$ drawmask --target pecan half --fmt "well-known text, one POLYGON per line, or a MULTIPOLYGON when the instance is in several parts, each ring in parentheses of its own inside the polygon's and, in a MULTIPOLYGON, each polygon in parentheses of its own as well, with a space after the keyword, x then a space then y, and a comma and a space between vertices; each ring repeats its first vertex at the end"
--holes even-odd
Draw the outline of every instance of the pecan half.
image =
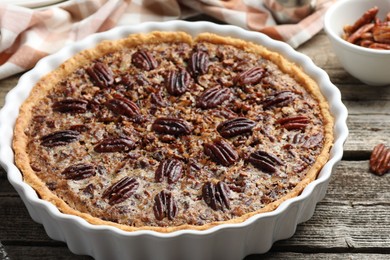
POLYGON ((375 41, 379 43, 390 44, 390 23, 387 25, 376 25, 373 29, 373 37, 375 41))
POLYGON ((63 100, 59 100, 53 103, 52 107, 53 111, 55 111, 63 113, 85 113, 87 110, 88 101, 80 99, 65 99, 63 100))
POLYGON ((236 75, 236 76, 233 81, 234 81, 235 84, 240 86, 247 85, 253 85, 259 83, 265 75, 266 70, 264 68, 260 67, 254 67, 252 68, 247 70, 236 75))
POLYGON ((369 47, 367 48, 382 50, 390 50, 390 43, 372 43, 366 47, 369 47))
POLYGON ((190 72, 193 77, 196 77, 207 73, 209 65, 209 57, 208 53, 204 51, 199 50, 192 53, 192 54, 188 63, 188 65, 190 72))
POLYGON ((363 35, 367 32, 373 29, 374 25, 374 24, 369 23, 371 24, 366 24, 361 27, 353 33, 347 38, 347 41, 351 43, 355 43, 358 40, 362 38, 362 34, 363 35))
POLYGON ((318 133, 311 136, 303 143, 302 147, 305 148, 313 148, 319 145, 323 140, 323 135, 322 133, 318 133))
POLYGON ((60 131, 57 131, 41 137, 41 145, 42 145, 46 147, 52 147, 65 145, 74 142, 78 140, 80 136, 80 133, 76 131, 70 130, 64 130, 60 131))
POLYGON ((68 167, 62 171, 64 172, 60 173, 65 176, 65 179, 78 180, 84 179, 96 175, 95 167, 93 165, 84 163, 80 163, 68 167))
POLYGON ((221 104, 225 101, 231 98, 231 93, 230 89, 226 88, 221 88, 217 86, 206 90, 206 91, 201 94, 197 101, 197 107, 199 107, 203 109, 207 109, 214 108, 221 104))
POLYGON ((131 178, 127 176, 113 184, 109 187, 103 192, 102 197, 104 199, 108 199, 108 203, 111 205, 120 203, 127 199, 133 194, 135 193, 138 188, 139 184, 137 180, 135 178, 131 178))
POLYGON ((223 140, 217 140, 213 143, 209 144, 210 143, 205 143, 204 146, 204 153, 212 159, 215 163, 220 164, 224 166, 230 166, 234 164, 239 158, 237 151, 233 149, 233 148, 230 144, 223 140))
POLYGON ((124 97, 118 96, 113 96, 115 97, 109 100, 105 103, 108 108, 115 113, 121 115, 128 117, 128 118, 137 119, 141 116, 141 113, 139 107, 132 101, 124 97))
POLYGON ((163 134, 167 134, 176 136, 183 135, 187 135, 191 133, 193 126, 186 121, 182 119, 178 118, 165 117, 161 117, 156 119, 152 125, 152 130, 158 133, 163 134))
POLYGON ((154 214, 157 220, 161 220, 165 218, 166 216, 169 220, 173 220, 176 216, 178 211, 178 208, 175 200, 172 194, 169 192, 163 190, 155 196, 154 200, 154 204, 153 208, 154 214))
POLYGON ((295 97, 294 93, 290 91, 282 91, 280 92, 279 92, 267 97, 262 103, 263 107, 263 109, 267 109, 273 107, 280 107, 288 105, 291 101, 292 102, 295 97))
POLYGON ((179 96, 185 93, 191 83, 191 76, 186 70, 182 69, 178 71, 171 71, 167 74, 166 83, 166 88, 168 93, 175 96, 179 96))
POLYGON ((255 152, 254 152, 249 156, 248 161, 257 168, 262 171, 268 173, 274 173, 277 171, 276 166, 279 165, 284 165, 283 160, 282 162, 279 158, 272 154, 264 151, 257 151, 255 152))
POLYGON ((135 142, 129 138, 123 137, 118 137, 116 138, 108 138, 104 139, 97 144, 94 148, 94 151, 100 153, 122 152, 126 152, 135 148, 135 142))
POLYGON ((107 87, 114 83, 114 79, 112 70, 104 63, 100 62, 96 62, 93 66, 86 69, 86 71, 96 85, 100 87, 107 87))
POLYGON ((375 7, 369 9, 357 20, 355 22, 352 26, 348 26, 344 28, 345 32, 346 32, 349 34, 350 34, 354 32, 366 24, 367 24, 371 23, 379 11, 379 8, 375 6, 375 7))
POLYGON ((371 172, 377 175, 382 175, 390 171, 390 148, 385 146, 384 144, 379 144, 374 147, 374 148, 371 154, 369 163, 371 172))
POLYGON ((227 120, 221 123, 217 126, 217 130, 224 138, 228 138, 247 133, 252 131, 252 130, 256 124, 257 123, 249 119, 242 117, 238 117, 228 120, 227 120))
POLYGON ((167 159, 163 161, 159 164, 159 165, 155 172, 155 181, 158 182, 162 182, 164 177, 168 177, 168 183, 170 184, 174 183, 178 181, 182 175, 183 171, 183 166, 182 162, 176 159, 167 159))
POLYGON ((224 211, 226 209, 230 209, 229 195, 230 191, 229 187, 224 183, 224 182, 220 181, 216 184, 214 184, 210 182, 207 182, 203 185, 202 190, 202 196, 206 204, 214 210, 220 210, 224 211))
POLYGON ((303 129, 307 126, 310 121, 306 116, 293 116, 291 117, 281 118, 274 123, 279 124, 280 124, 280 126, 288 130, 298 130, 303 129))
POLYGON ((132 63, 137 67, 144 70, 149 71, 158 67, 158 63, 150 52, 144 50, 140 50, 132 54, 132 63))

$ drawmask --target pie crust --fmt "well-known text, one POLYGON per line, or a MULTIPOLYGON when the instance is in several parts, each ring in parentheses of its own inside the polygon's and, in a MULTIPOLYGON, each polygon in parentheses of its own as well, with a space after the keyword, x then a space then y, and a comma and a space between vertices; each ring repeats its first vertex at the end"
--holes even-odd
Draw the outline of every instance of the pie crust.
POLYGON ((298 196, 307 185, 314 180, 329 157, 329 151, 333 143, 333 120, 327 103, 315 81, 305 74, 302 69, 279 54, 256 44, 238 39, 203 32, 194 38, 183 32, 165 32, 158 31, 146 34, 134 34, 120 40, 100 42, 95 48, 82 51, 39 80, 22 106, 15 127, 13 144, 16 164, 23 174, 24 180, 35 189, 41 198, 54 204, 61 212, 79 216, 93 224, 114 226, 126 231, 149 230, 164 232, 187 229, 204 230, 223 223, 239 223, 258 213, 273 211, 285 200, 298 196))

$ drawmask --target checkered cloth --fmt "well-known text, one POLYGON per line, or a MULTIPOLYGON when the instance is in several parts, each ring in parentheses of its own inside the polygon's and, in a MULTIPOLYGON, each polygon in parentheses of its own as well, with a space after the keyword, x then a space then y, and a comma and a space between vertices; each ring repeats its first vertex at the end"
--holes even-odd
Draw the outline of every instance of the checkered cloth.
POLYGON ((323 23, 322 18, 324 13, 334 0, 318 0, 316 11, 297 24, 277 25, 268 11, 263 5, 261 0, 114 0, 79 0, 77 1, 65 1, 60 4, 40 9, 32 9, 11 5, 0 4, 0 79, 32 68, 39 59, 58 50, 65 45, 79 40, 91 34, 104 31, 119 25, 136 24, 146 21, 162 21, 178 19, 182 19, 190 14, 204 13, 223 22, 236 25, 247 29, 262 32, 275 39, 285 41, 293 47, 298 46, 309 39, 322 29, 323 23))

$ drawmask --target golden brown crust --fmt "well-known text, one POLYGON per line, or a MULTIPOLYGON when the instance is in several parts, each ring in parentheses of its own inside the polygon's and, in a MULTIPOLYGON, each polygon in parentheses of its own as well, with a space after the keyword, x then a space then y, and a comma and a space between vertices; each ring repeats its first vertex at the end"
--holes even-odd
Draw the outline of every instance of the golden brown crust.
POLYGON ((274 210, 285 200, 298 196, 307 185, 315 179, 323 166, 329 158, 329 151, 333 143, 333 118, 330 113, 328 105, 314 80, 309 77, 296 65, 288 61, 279 54, 268 50, 261 46, 242 40, 218 36, 210 33, 203 33, 199 35, 194 39, 186 33, 178 32, 154 32, 147 34, 139 34, 131 35, 127 38, 115 41, 103 41, 94 48, 80 52, 65 62, 58 68, 41 79, 32 90, 28 98, 20 108, 20 113, 15 126, 15 136, 13 142, 16 164, 23 174, 25 181, 34 188, 42 199, 49 201, 58 207, 61 212, 82 217, 92 224, 114 226, 126 231, 145 230, 153 230, 161 232, 170 232, 183 229, 204 230, 217 225, 227 223, 239 223, 257 214, 274 210), (29 157, 26 152, 26 148, 28 140, 25 131, 28 125, 32 115, 32 108, 37 100, 43 97, 59 82, 79 67, 108 53, 127 47, 132 47, 151 42, 156 43, 164 42, 168 43, 173 42, 185 42, 191 45, 197 42, 206 42, 231 45, 249 52, 257 53, 276 64, 285 73, 293 76, 295 80, 304 86, 308 91, 318 102, 321 113, 324 119, 324 146, 315 163, 307 173, 305 178, 301 181, 289 193, 278 200, 267 205, 261 209, 227 221, 215 222, 199 226, 195 225, 185 225, 169 227, 156 227, 150 226, 134 227, 103 220, 86 213, 81 212, 72 208, 60 198, 56 196, 34 172, 29 163, 29 157))

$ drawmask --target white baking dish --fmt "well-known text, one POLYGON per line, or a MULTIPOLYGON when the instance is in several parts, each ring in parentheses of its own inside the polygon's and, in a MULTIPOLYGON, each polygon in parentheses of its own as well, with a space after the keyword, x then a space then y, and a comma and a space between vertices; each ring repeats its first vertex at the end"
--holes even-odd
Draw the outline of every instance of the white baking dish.
POLYGON ((53 239, 66 242, 70 250, 75 253, 90 255, 98 259, 241 259, 248 254, 263 253, 269 250, 275 241, 288 238, 294 234, 297 224, 308 220, 313 214, 316 205, 325 195, 330 176, 336 165, 342 158, 343 146, 348 134, 346 123, 347 111, 341 100, 340 91, 331 83, 327 74, 319 68, 306 56, 297 52, 285 43, 275 41, 264 35, 256 32, 250 32, 234 26, 213 24, 208 22, 195 22, 171 21, 162 23, 146 23, 135 26, 131 26, 116 28, 110 31, 93 35, 41 60, 36 67, 22 76, 17 86, 7 94, 5 105, 0 113, 0 157, 1 164, 8 173, 8 178, 24 202, 31 216, 35 221, 43 224, 48 235, 53 239), (13 127, 21 104, 27 97, 31 89, 41 76, 51 71, 68 58, 81 50, 92 47, 104 39, 118 39, 134 33, 155 31, 184 31, 193 35, 203 32, 210 32, 225 36, 231 36, 254 42, 280 53, 288 59, 301 66, 307 74, 317 82, 330 105, 331 112, 335 118, 335 126, 334 130, 335 140, 328 163, 324 166, 317 179, 308 185, 299 196, 285 201, 274 211, 257 215, 239 224, 223 224, 204 231, 184 230, 167 233, 160 233, 153 231, 143 231, 127 232, 111 226, 93 225, 79 217, 62 213, 52 204, 39 198, 36 193, 28 184, 24 183, 22 175, 14 163, 14 155, 11 145, 13 134, 13 127))

